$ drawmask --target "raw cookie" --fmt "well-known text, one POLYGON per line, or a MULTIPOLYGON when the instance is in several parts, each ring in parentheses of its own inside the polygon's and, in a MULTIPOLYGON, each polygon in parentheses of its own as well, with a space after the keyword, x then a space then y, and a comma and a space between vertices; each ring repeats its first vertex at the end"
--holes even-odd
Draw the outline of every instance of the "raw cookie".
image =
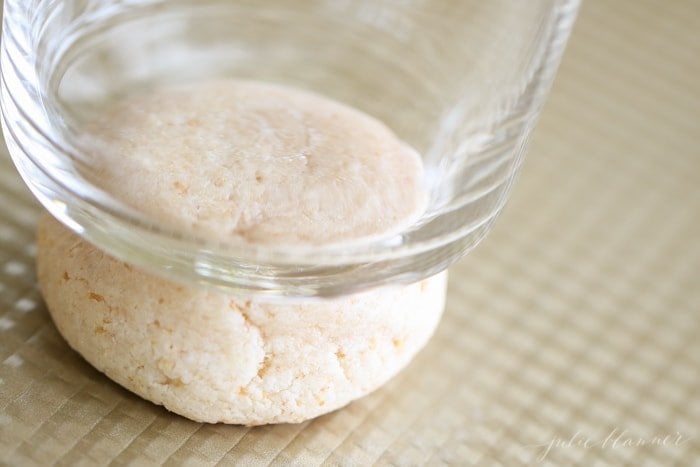
MULTIPOLYGON (((298 422, 335 409, 377 388, 400 370, 429 339, 442 313, 445 291, 445 274, 409 286, 381 288, 332 300, 289 304, 272 304, 179 285, 145 273, 111 258, 48 217, 42 219, 38 234, 38 276, 45 299, 57 327, 70 345, 107 376, 147 399, 194 420, 252 425, 279 422, 298 422)), ((421 182, 422 168, 419 156, 380 122, 349 107, 306 92, 268 84, 231 81, 216 81, 159 90, 125 99, 91 127, 89 133, 104 149, 92 152, 95 181, 125 203, 180 232, 222 240, 237 240, 254 244, 322 244, 392 234, 421 215, 426 198, 421 182)))
POLYGON ((446 280, 445 272, 410 286, 388 287, 332 300, 279 305, 241 299, 214 291, 185 287, 140 271, 105 254, 78 237, 46 214, 41 220, 38 232, 38 275, 41 288, 55 324, 68 343, 98 369, 124 387, 172 411, 198 421, 253 425, 280 422, 299 422, 333 410, 377 388, 404 367, 431 336, 443 311, 446 280))
POLYGON ((423 213, 427 198, 422 182, 422 165, 418 153, 394 135, 383 123, 350 107, 315 94, 283 86, 249 81, 220 80, 159 89, 129 97, 106 112, 88 131, 102 150, 92 151, 95 182, 125 203, 182 233, 187 232, 217 240, 242 241, 257 244, 317 244, 348 241, 396 233, 423 213))

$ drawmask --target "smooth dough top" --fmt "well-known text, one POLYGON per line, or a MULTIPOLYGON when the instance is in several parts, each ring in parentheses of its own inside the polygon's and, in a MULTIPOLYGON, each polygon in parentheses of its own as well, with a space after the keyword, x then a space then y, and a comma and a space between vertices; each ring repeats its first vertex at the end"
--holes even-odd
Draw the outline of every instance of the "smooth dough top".
POLYGON ((376 119, 342 104, 311 93, 277 85, 246 81, 220 80, 159 89, 127 98, 105 113, 91 128, 90 132, 104 147, 93 154, 93 176, 104 189, 122 201, 174 229, 217 240, 236 240, 254 244, 326 244, 395 233, 415 220, 423 211, 427 197, 422 185, 422 167, 419 155, 376 119))

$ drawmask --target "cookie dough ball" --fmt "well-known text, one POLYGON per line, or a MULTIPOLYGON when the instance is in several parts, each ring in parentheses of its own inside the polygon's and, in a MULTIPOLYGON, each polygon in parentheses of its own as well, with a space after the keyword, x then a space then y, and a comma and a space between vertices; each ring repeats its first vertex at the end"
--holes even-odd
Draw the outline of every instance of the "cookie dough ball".
POLYGON ((70 345, 99 370, 129 390, 172 411, 198 421, 253 425, 280 422, 299 422, 333 410, 376 389, 402 369, 430 338, 443 311, 446 277, 444 273, 409 286, 386 287, 337 299, 291 304, 273 304, 238 298, 215 291, 187 287, 150 275, 113 258, 84 241, 46 214, 39 224, 37 265, 40 285, 55 325, 70 345))
MULTIPOLYGON (((38 234, 38 278, 51 315, 64 338, 94 366, 120 384, 147 399, 194 420, 252 425, 279 422, 299 422, 335 409, 377 388, 402 369, 428 340, 442 314, 445 292, 445 274, 408 286, 387 287, 331 300, 273 304, 180 285, 145 273, 93 247, 47 216, 41 222, 38 234)), ((318 245, 394 234, 416 220, 424 210, 427 195, 422 186, 422 166, 419 156, 380 122, 356 110, 311 93, 269 84, 234 81, 216 81, 161 89, 127 98, 105 113, 87 132, 95 148, 87 177, 127 205, 183 234, 255 245, 318 245)))
POLYGON ((157 89, 147 93, 130 96, 108 111, 88 131, 102 149, 91 152, 94 182, 128 205, 180 232, 212 239, 257 244, 326 244, 395 234, 413 222, 424 212, 427 196, 422 182, 423 174, 421 160, 417 152, 396 137, 383 123, 355 109, 315 94, 283 86, 250 81, 220 80, 157 89))

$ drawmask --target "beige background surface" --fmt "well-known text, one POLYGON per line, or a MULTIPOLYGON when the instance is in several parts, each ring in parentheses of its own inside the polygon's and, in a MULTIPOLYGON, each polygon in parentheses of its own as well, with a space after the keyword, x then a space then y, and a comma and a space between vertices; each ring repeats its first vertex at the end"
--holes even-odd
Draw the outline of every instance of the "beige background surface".
POLYGON ((411 366, 385 388, 345 409, 304 424, 255 428, 201 425, 175 416, 126 392, 90 367, 64 343, 50 322, 34 282, 32 230, 38 211, 4 154, 0 159, 0 461, 12 465, 46 464, 87 465, 113 461, 115 465, 161 463, 199 465, 237 462, 242 465, 290 464, 399 465, 628 465, 633 466, 700 465, 700 4, 696 1, 629 0, 585 2, 556 85, 536 133, 521 177, 508 207, 488 239, 452 269, 448 310, 436 337, 411 366))

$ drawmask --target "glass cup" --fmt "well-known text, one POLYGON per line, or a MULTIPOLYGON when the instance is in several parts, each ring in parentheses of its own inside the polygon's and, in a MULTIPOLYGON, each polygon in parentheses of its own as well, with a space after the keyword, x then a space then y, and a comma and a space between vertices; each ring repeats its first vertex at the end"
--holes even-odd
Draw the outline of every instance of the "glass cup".
POLYGON ((489 1, 467 0, 94 0, 5 0, 1 57, 2 88, 0 98, 3 128, 11 155, 23 179, 42 204, 66 226, 110 254, 153 273, 183 282, 220 287, 231 293, 277 298, 336 296, 390 283, 408 284, 439 273, 475 246, 488 232, 504 204, 523 157, 526 144, 553 78, 578 9, 578 0, 489 1), (125 205, 91 176, 89 151, 101 150, 86 143, 83 129, 111 103, 125 95, 159 85, 189 82, 217 77, 252 79, 287 84, 328 96, 377 117, 422 155, 430 201, 422 216, 399 233, 347 243, 291 246, 245 245, 196 237, 155 222, 134 207, 125 205))

